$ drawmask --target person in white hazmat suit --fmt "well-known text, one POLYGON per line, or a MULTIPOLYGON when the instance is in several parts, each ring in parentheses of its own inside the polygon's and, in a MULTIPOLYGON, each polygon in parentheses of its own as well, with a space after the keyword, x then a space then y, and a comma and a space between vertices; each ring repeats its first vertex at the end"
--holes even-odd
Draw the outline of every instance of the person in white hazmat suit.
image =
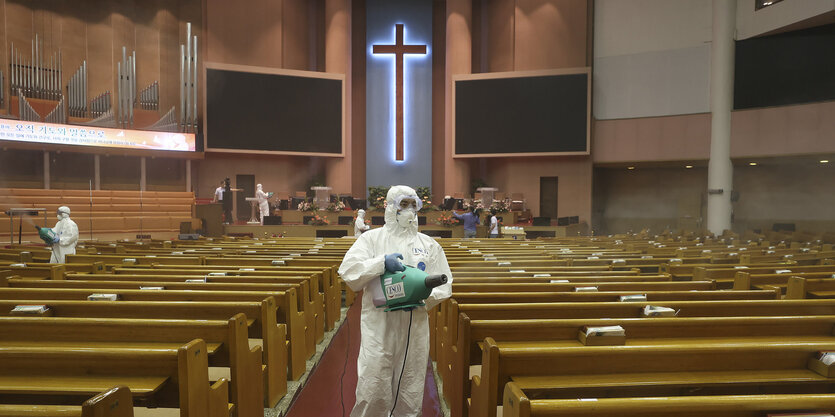
POLYGON ((361 345, 357 362, 358 381, 356 391, 356 402, 350 417, 379 417, 386 416, 411 417, 420 416, 421 412, 429 351, 429 331, 427 311, 451 295, 452 275, 443 249, 434 239, 418 232, 417 212, 421 206, 421 201, 411 187, 401 185, 391 187, 386 197, 385 226, 361 234, 346 254, 338 271, 345 283, 354 291, 360 291, 373 282, 379 285, 379 278, 386 270, 401 271, 404 264, 422 269, 429 274, 446 274, 449 282, 433 289, 424 306, 408 311, 403 310, 387 312, 374 306, 371 291, 364 291, 362 299, 361 326, 361 345))
POLYGON ((264 217, 269 215, 269 211, 268 194, 263 191, 262 184, 257 184, 256 188, 257 188, 255 195, 259 207, 260 221, 261 225, 264 225, 264 217))
POLYGON ((52 246, 52 251, 50 263, 65 263, 65 258, 67 254, 76 254, 76 245, 79 237, 79 233, 77 225, 74 221, 70 219, 70 209, 65 206, 60 206, 57 211, 57 215, 58 221, 52 229, 55 235, 52 246))
POLYGON ((358 238, 361 234, 370 229, 370 226, 365 223, 365 212, 363 209, 359 209, 357 214, 357 218, 355 219, 354 228, 354 236, 358 238))

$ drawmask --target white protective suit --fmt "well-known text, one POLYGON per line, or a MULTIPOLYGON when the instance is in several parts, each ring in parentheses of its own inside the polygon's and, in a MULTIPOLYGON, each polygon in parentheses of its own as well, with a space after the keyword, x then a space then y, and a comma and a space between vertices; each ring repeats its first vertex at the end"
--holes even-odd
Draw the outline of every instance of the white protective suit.
POLYGON ((398 222, 399 201, 404 197, 414 198, 419 205, 420 200, 412 188, 405 186, 392 186, 387 195, 387 206, 385 212, 385 226, 361 234, 346 254, 338 271, 344 281, 354 291, 361 290, 376 279, 379 286, 379 276, 385 272, 384 259, 386 254, 399 253, 403 255, 402 264, 425 269, 428 274, 446 274, 449 282, 433 289, 424 307, 418 307, 410 312, 402 310, 389 312, 374 307, 371 291, 364 291, 362 299, 361 328, 361 345, 357 362, 358 374, 355 405, 350 417, 378 417, 389 416, 395 399, 407 344, 407 335, 410 331, 408 352, 393 416, 404 417, 420 416, 421 412, 429 349, 428 310, 451 295, 452 274, 442 247, 433 239, 417 231, 417 214, 414 215, 410 225, 402 227, 403 221, 398 222))
POLYGON ((264 192, 262 188, 262 184, 257 184, 257 189, 255 195, 259 206, 260 218, 261 225, 265 224, 264 223, 264 217, 269 215, 269 210, 268 195, 264 192))
POLYGON ((76 246, 79 236, 77 224, 69 217, 70 211, 69 207, 63 206, 59 207, 57 216, 59 220, 52 230, 58 238, 58 242, 52 245, 52 253, 50 263, 65 263, 65 259, 66 255, 76 253, 76 246))
POLYGON ((354 226, 354 236, 358 238, 361 234, 370 229, 369 225, 365 224, 365 212, 363 209, 359 209, 357 215, 354 226))

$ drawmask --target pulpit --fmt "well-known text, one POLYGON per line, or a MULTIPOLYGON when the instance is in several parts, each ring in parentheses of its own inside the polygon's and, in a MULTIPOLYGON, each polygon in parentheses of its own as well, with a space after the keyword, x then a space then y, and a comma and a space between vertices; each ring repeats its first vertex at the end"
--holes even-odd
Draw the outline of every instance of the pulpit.
POLYGON ((258 199, 255 197, 246 197, 245 200, 249 202, 251 206, 251 217, 247 224, 260 224, 256 216, 256 208, 258 205, 258 199))
POLYGON ((322 186, 315 186, 310 189, 314 191, 314 202, 319 209, 324 210, 327 206, 329 204, 330 194, 332 187, 322 186))
POLYGON ((487 209, 491 206, 494 200, 494 193, 498 191, 498 188, 490 187, 481 187, 477 189, 481 194, 481 201, 484 208, 487 209))

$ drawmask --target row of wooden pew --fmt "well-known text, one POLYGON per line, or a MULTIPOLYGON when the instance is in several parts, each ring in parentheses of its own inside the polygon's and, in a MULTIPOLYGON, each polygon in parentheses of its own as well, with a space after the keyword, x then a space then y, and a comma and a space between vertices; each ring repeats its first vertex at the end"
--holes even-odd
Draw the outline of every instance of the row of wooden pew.
POLYGON ((263 416, 264 407, 274 407, 287 391, 287 381, 300 379, 326 330, 333 329, 341 315, 341 283, 334 271, 351 242, 293 239, 237 241, 238 240, 83 243, 64 265, 47 265, 48 251, 37 247, 9 247, 0 251, 0 362, 11 361, 16 365, 0 370, 0 397, 17 403, 29 401, 34 416, 42 403, 81 404, 86 398, 120 384, 127 388, 134 406, 156 408, 179 408, 180 416, 263 416))
POLYGON ((431 353, 443 381, 444 395, 454 416, 542 416, 621 415, 634 416, 689 415, 765 416, 767 412, 835 411, 835 374, 815 356, 835 348, 835 299, 785 299, 788 286, 799 280, 816 289, 815 298, 826 298, 825 285, 835 284, 832 247, 818 242, 741 242, 730 239, 645 239, 621 236, 609 238, 570 238, 522 242, 499 240, 443 242, 454 276, 452 298, 429 315, 433 328, 431 353))

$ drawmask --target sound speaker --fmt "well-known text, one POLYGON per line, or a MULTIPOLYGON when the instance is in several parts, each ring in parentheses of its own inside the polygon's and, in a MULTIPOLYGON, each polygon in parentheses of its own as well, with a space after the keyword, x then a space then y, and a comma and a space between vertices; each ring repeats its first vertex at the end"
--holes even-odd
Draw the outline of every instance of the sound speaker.
POLYGON ((551 222, 551 221, 550 217, 534 217, 533 220, 533 226, 550 226, 551 222))
POLYGON ((353 219, 353 217, 351 216, 339 216, 338 219, 338 225, 350 225, 350 224, 353 219))
POLYGON ((281 225, 282 223, 282 216, 265 216, 264 219, 264 225, 281 225))

